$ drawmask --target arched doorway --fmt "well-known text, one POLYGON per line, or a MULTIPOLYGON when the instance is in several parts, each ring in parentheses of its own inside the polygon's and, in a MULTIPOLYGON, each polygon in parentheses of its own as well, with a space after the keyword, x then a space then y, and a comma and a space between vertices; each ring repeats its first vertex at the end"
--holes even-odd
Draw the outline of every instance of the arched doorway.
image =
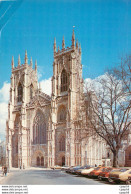
POLYGON ((41 166, 44 166, 44 157, 42 155, 41 160, 41 166))
POLYGON ((40 150, 36 150, 33 155, 32 160, 31 164, 32 162, 32 166, 38 167, 37 166, 39 167, 42 166, 44 167, 46 164, 46 159, 44 154, 44 150, 43 152, 40 150))
POLYGON ((66 165, 65 164, 65 156, 63 156, 62 159, 62 166, 66 165))
POLYGON ((40 159, 38 155, 37 160, 37 166, 40 166, 40 159))

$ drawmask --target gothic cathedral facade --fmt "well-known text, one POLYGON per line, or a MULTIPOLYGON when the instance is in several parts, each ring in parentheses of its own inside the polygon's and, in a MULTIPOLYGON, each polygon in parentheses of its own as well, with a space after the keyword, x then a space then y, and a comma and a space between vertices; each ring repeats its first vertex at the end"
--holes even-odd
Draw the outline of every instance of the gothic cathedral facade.
POLYGON ((14 60, 12 57, 12 69, 10 93, 10 99, 8 107, 8 118, 6 125, 7 161, 9 167, 21 167, 24 165, 25 167, 36 166, 51 167, 55 165, 65 165, 72 166, 90 164, 88 165, 102 164, 102 159, 106 157, 106 147, 105 142, 101 139, 96 134, 92 135, 89 129, 87 113, 88 106, 88 102, 83 91, 82 67, 81 60, 81 48, 77 41, 75 44, 75 35, 73 30, 72 37, 72 43, 70 47, 65 48, 65 42, 63 37, 62 50, 56 48, 56 39, 54 42, 54 57, 52 83, 52 94, 50 96, 42 92, 40 86, 38 88, 37 71, 37 63, 35 63, 35 67, 33 70, 32 58, 29 65, 28 63, 27 51, 25 54, 25 60, 24 64, 21 64, 19 56, 17 68, 14 65, 14 60))

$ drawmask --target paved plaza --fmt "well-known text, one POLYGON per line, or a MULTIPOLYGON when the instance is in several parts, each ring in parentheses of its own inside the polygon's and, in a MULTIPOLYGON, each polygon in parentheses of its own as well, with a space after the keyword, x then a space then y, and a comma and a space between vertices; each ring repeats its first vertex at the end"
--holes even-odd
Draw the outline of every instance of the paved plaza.
POLYGON ((108 182, 100 181, 99 181, 96 179, 91 179, 84 177, 74 175, 65 173, 65 172, 60 170, 56 170, 37 168, 29 168, 31 169, 20 170, 16 169, 12 169, 8 176, 3 178, 3 179, 0 183, 0 184, 5 185, 98 185, 109 184, 108 182))

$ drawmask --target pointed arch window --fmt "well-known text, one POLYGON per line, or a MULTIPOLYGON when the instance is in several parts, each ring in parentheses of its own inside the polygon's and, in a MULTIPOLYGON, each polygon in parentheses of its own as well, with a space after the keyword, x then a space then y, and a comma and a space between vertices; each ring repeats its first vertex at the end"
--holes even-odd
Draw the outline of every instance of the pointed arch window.
POLYGON ((60 113, 60 121, 62 121, 66 120, 66 110, 64 109, 62 109, 60 113))
POLYGON ((18 102, 21 102, 23 97, 23 88, 21 84, 22 83, 19 83, 18 88, 18 102))
POLYGON ((65 137, 63 135, 60 139, 59 144, 59 151, 65 151, 65 137))
POLYGON ((31 83, 30 90, 30 99, 34 98, 33 97, 33 85, 31 83))
POLYGON ((67 152, 70 152, 70 143, 68 141, 67 148, 67 152))
POLYGON ((50 143, 49 150, 49 154, 52 154, 52 145, 50 143))
POLYGON ((20 115, 16 115, 16 117, 14 123, 15 130, 19 127, 20 121, 20 115))
POLYGON ((66 119, 66 110, 65 105, 64 107, 63 105, 59 107, 58 112, 58 122, 64 122, 66 119))
POLYGON ((61 74, 61 92, 63 92, 67 91, 68 87, 67 78, 67 72, 65 70, 64 68, 61 74))
POLYGON ((35 119, 34 117, 33 128, 33 144, 46 144, 46 124, 44 116, 42 112, 40 111, 39 110, 36 114, 35 119))

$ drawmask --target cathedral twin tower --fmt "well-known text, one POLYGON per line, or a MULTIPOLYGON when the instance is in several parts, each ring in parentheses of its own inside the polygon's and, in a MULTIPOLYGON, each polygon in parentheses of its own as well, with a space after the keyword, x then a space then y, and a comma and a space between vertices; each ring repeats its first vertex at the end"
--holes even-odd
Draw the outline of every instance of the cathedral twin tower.
POLYGON ((54 42, 54 57, 53 66, 52 87, 52 94, 49 96, 41 91, 40 87, 38 87, 37 72, 37 63, 35 63, 35 69, 33 69, 32 58, 29 65, 26 51, 25 56, 25 63, 21 65, 20 56, 18 60, 18 66, 14 67, 14 60, 12 57, 12 72, 11 76, 10 99, 8 107, 8 119, 6 124, 7 128, 6 132, 7 150, 7 159, 9 167, 36 166, 50 167, 56 165, 66 165, 71 166, 78 165, 82 165, 93 162, 88 160, 85 154, 87 149, 87 139, 81 138, 83 132, 83 127, 86 127, 86 122, 87 118, 86 111, 84 107, 85 101, 83 90, 82 68, 81 61, 81 48, 75 40, 74 30, 73 29, 72 38, 72 46, 65 48, 65 42, 63 37, 62 50, 56 48, 56 39, 54 42))

